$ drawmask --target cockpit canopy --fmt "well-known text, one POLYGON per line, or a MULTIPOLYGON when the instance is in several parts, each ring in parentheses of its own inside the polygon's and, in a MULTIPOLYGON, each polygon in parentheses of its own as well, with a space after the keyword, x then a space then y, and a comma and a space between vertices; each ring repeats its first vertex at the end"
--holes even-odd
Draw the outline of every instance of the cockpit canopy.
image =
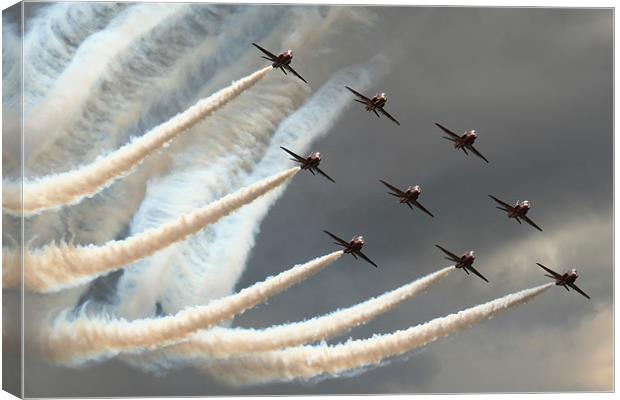
POLYGON ((421 192, 421 190, 420 186, 416 185, 414 186, 409 186, 407 190, 407 191, 412 192, 421 192))

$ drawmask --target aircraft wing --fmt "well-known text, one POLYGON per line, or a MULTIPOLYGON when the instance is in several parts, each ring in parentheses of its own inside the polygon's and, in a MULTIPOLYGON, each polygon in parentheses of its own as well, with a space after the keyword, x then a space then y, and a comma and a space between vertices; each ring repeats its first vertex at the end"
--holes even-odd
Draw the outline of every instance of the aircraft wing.
POLYGON ((447 128, 438 123, 435 123, 436 126, 452 137, 456 139, 461 137, 455 133, 447 128))
POLYGON ((473 147, 473 145, 468 145, 470 146, 467 146, 469 150, 473 152, 476 155, 482 159, 486 162, 489 163, 488 159, 485 158, 478 150, 473 147))
POLYGON ((535 228, 542 232, 543 231, 542 228, 541 228, 533 222, 530 218, 526 216, 523 216, 519 218, 521 218, 526 222, 535 228))
POLYGON ((546 271, 553 275, 553 276, 558 278, 562 276, 562 275, 550 269, 539 263, 535 263, 538 265, 546 271))
POLYGON ((255 43, 252 43, 252 45, 253 45, 261 51, 268 56, 274 61, 277 59, 277 56, 267 50, 255 43))
POLYGON ((382 108, 378 108, 379 112, 380 112, 394 122, 398 125, 400 126, 400 122, 398 121, 385 110, 382 108))
POLYGON ((379 266, 372 261, 360 251, 356 251, 355 254, 356 254, 363 259, 374 266, 376 269, 379 266))
POLYGON ((318 173, 322 175, 329 180, 334 183, 336 182, 319 168, 317 167, 315 168, 318 173))
POLYGON ((280 146, 280 148, 296 159, 298 161, 304 163, 306 162, 306 159, 296 154, 282 146, 280 146))
POLYGON ((307 84, 308 82, 300 75, 289 65, 285 65, 284 67, 305 83, 307 84))
POLYGON ((460 259, 460 257, 442 247, 436 244, 435 243, 435 247, 439 248, 442 251, 447 255, 455 259, 453 260, 456 261, 460 259))
POLYGON ((344 246, 348 246, 349 244, 350 243, 346 241, 329 232, 325 230, 323 231, 327 234, 342 245, 344 246))
POLYGON ((414 205, 418 208, 432 217, 434 217, 434 215, 422 205, 417 201, 414 201, 414 205))
POLYGON ((514 207, 504 202, 496 197, 492 195, 487 195, 494 200, 499 204, 503 206, 509 210, 506 210, 506 211, 514 209, 512 208, 514 207))
POLYGON ((466 266, 465 268, 470 270, 472 272, 478 276, 486 282, 489 283, 489 281, 478 271, 472 266, 466 266))
POLYGON ((371 101, 371 99, 358 92, 351 88, 347 86, 344 86, 355 95, 360 98, 364 100, 365 102, 370 103, 371 101))
POLYGON ((401 190, 392 185, 387 182, 383 180, 380 180, 380 182, 393 191, 397 194, 401 196, 403 196, 405 193, 401 190))
POLYGON ((590 296, 589 296, 579 288, 573 283, 568 284, 570 287, 585 297, 589 299, 590 299, 590 296))

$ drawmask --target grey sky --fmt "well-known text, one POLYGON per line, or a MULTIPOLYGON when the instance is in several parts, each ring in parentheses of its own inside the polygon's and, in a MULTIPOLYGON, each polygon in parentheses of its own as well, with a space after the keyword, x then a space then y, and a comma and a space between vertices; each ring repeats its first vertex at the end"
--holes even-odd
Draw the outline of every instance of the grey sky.
POLYGON ((426 293, 351 333, 355 339, 405 328, 545 281, 535 261, 559 270, 577 267, 582 275, 577 283, 593 297, 591 301, 556 287, 525 306, 433 344, 406 357, 354 376, 308 383, 273 384, 231 390, 193 369, 175 370, 158 377, 114 361, 77 370, 47 366, 27 359, 31 379, 26 381, 27 396, 68 396, 388 393, 612 390, 612 339, 612 98, 612 10, 523 9, 389 7, 372 9, 381 24, 362 49, 348 48, 354 63, 382 49, 393 61, 391 70, 369 94, 384 90, 390 97, 386 108, 403 123, 400 127, 366 113, 361 107, 351 107, 326 137, 312 146, 322 152, 324 170, 336 179, 336 185, 304 173, 296 177, 264 221, 238 290, 290 266, 334 249, 321 230, 325 228, 348 238, 358 233, 367 237, 365 253, 381 266, 379 270, 345 256, 326 271, 236 319, 235 326, 261 327, 323 314, 385 292, 447 265, 432 244, 438 243, 458 253, 474 248, 479 255, 475 266, 491 280, 490 285, 457 271, 426 293), (458 132, 474 128, 480 133, 476 147, 490 160, 490 164, 452 149, 432 122, 438 122, 458 132), (505 218, 486 195, 491 193, 509 202, 528 199, 534 204, 529 216, 545 229, 543 233, 505 218), (422 185, 421 202, 437 216, 433 219, 394 202, 377 180, 383 179, 401 187, 422 185))

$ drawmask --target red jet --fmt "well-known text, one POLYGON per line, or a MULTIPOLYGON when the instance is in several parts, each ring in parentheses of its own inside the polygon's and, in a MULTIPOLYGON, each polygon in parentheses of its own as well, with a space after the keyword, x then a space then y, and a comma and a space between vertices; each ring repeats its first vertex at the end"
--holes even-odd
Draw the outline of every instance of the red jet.
POLYGON ((460 257, 451 252, 436 244, 434 245, 445 253, 449 257, 445 257, 446 259, 455 263, 455 268, 462 268, 468 275, 470 270, 472 272, 488 283, 489 281, 479 272, 472 266, 475 260, 475 251, 469 251, 460 257))
POLYGON ((288 50, 283 52, 276 56, 276 55, 263 48, 255 43, 251 43, 266 55, 261 57, 271 62, 274 69, 279 69, 286 75, 286 70, 287 70, 303 81, 304 83, 308 82, 296 72, 290 65, 293 58, 292 50, 288 50))
POLYGON ((405 192, 395 187, 384 180, 379 181, 392 191, 387 193, 398 198, 401 204, 406 204, 411 209, 413 209, 412 204, 418 208, 432 217, 434 217, 434 215, 417 201, 418 198, 421 193, 421 189, 419 185, 413 186, 409 186, 405 192))
POLYGON ((521 223, 521 219, 533 227, 541 231, 543 230, 537 225, 528 217, 526 215, 530 209, 531 205, 529 201, 525 200, 521 202, 517 201, 515 206, 511 206, 499 199, 491 195, 488 196, 501 205, 501 207, 495 207, 508 213, 508 218, 515 218, 517 222, 521 223))
POLYGON ((354 100, 365 105, 368 112, 374 112, 380 118, 378 111, 387 117, 398 125, 400 125, 400 123, 384 109, 384 107, 387 101, 387 97, 385 93, 376 94, 372 99, 367 97, 351 88, 347 86, 344 86, 351 92, 359 98, 354 100))
POLYGON ((474 130, 467 131, 460 136, 443 126, 438 123, 434 124, 438 127, 450 136, 444 136, 443 138, 453 142, 454 144, 454 148, 463 150, 464 153, 468 155, 467 150, 469 150, 476 155, 481 158, 488 163, 490 162, 477 150, 473 146, 474 143, 477 137, 476 131, 474 130))
POLYGON ((361 252, 361 250, 364 244, 364 240, 363 236, 355 236, 348 242, 327 231, 323 231, 335 240, 334 244, 344 247, 344 253, 351 254, 356 260, 358 256, 364 260, 371 264, 376 268, 378 268, 378 266, 366 256, 361 252))
POLYGON ((318 167, 320 163, 321 159, 319 152, 315 152, 311 153, 305 158, 300 156, 285 148, 280 145, 280 148, 292 156, 291 160, 296 162, 300 164, 302 170, 309 170, 315 176, 315 171, 322 175, 330 181, 335 183, 335 181, 325 173, 318 167))
POLYGON ((563 286, 569 292, 569 287, 573 289, 585 297, 589 299, 591 298, 589 296, 574 284, 574 283, 578 277, 577 269, 572 269, 571 271, 560 274, 555 272, 541 264, 537 262, 537 264, 551 275, 544 274, 546 276, 556 280, 555 284, 559 286, 563 286))

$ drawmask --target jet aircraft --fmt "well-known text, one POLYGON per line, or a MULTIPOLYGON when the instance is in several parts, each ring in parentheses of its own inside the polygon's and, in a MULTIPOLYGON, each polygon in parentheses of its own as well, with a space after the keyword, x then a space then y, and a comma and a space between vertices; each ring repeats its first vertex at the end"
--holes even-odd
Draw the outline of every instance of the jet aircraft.
POLYGON ((488 163, 489 162, 473 145, 477 137, 477 134, 475 130, 467 131, 461 135, 459 135, 436 122, 435 125, 445 132, 449 136, 443 136, 443 138, 448 140, 454 143, 454 148, 463 150, 464 153, 468 155, 467 150, 469 150, 476 155, 488 163))
POLYGON ((292 68, 290 64, 293 58, 292 50, 288 50, 277 55, 272 53, 255 43, 252 43, 253 45, 266 55, 261 57, 271 62, 274 69, 280 69, 286 76, 287 70, 303 81, 304 83, 308 82, 292 68))
POLYGON ((495 207, 501 210, 507 212, 508 218, 515 218, 517 222, 521 223, 521 219, 533 227, 541 231, 543 230, 526 215, 532 206, 528 200, 521 201, 517 201, 515 205, 512 206, 494 196, 490 195, 488 196, 502 206, 500 207, 495 207))
POLYGON ((315 152, 311 153, 305 158, 300 156, 289 150, 284 147, 280 146, 280 148, 292 156, 291 160, 296 162, 300 164, 302 170, 306 170, 310 171, 315 176, 315 171, 322 175, 330 181, 335 183, 335 181, 329 176, 320 169, 319 166, 321 159, 319 152, 315 152))
POLYGON ((365 105, 368 112, 374 112, 377 117, 380 117, 379 113, 383 114, 398 125, 401 123, 398 121, 384 109, 384 107, 387 101, 387 95, 384 93, 380 93, 371 98, 369 98, 362 94, 347 86, 344 86, 351 92, 358 97, 355 101, 365 105))
POLYGON ((398 198, 400 203, 405 204, 411 209, 413 209, 413 205, 432 217, 435 217, 431 212, 418 202, 418 198, 421 193, 421 189, 419 185, 410 186, 404 191, 397 188, 384 180, 380 180, 381 184, 382 183, 392 191, 387 193, 398 198))
POLYGON ((475 251, 469 251, 464 254, 460 257, 455 254, 436 244, 434 245, 447 255, 446 259, 455 263, 455 268, 462 268, 468 275, 470 270, 472 272, 488 283, 489 281, 478 271, 472 266, 475 260, 475 251))
POLYGON ((590 300, 590 296, 585 293, 578 287, 574 283, 578 277, 577 269, 573 269, 563 274, 560 274, 550 269, 539 263, 536 263, 543 269, 551 275, 545 274, 545 276, 549 277, 555 280, 555 284, 559 286, 563 286, 567 291, 570 291, 569 287, 576 291, 590 300))
POLYGON ((361 251, 364 244, 364 240, 363 236, 355 236, 348 242, 329 232, 325 230, 324 232, 330 236, 331 238, 335 240, 334 244, 344 247, 344 253, 352 255, 356 260, 359 257, 371 264, 377 268, 378 266, 365 255, 361 251))

